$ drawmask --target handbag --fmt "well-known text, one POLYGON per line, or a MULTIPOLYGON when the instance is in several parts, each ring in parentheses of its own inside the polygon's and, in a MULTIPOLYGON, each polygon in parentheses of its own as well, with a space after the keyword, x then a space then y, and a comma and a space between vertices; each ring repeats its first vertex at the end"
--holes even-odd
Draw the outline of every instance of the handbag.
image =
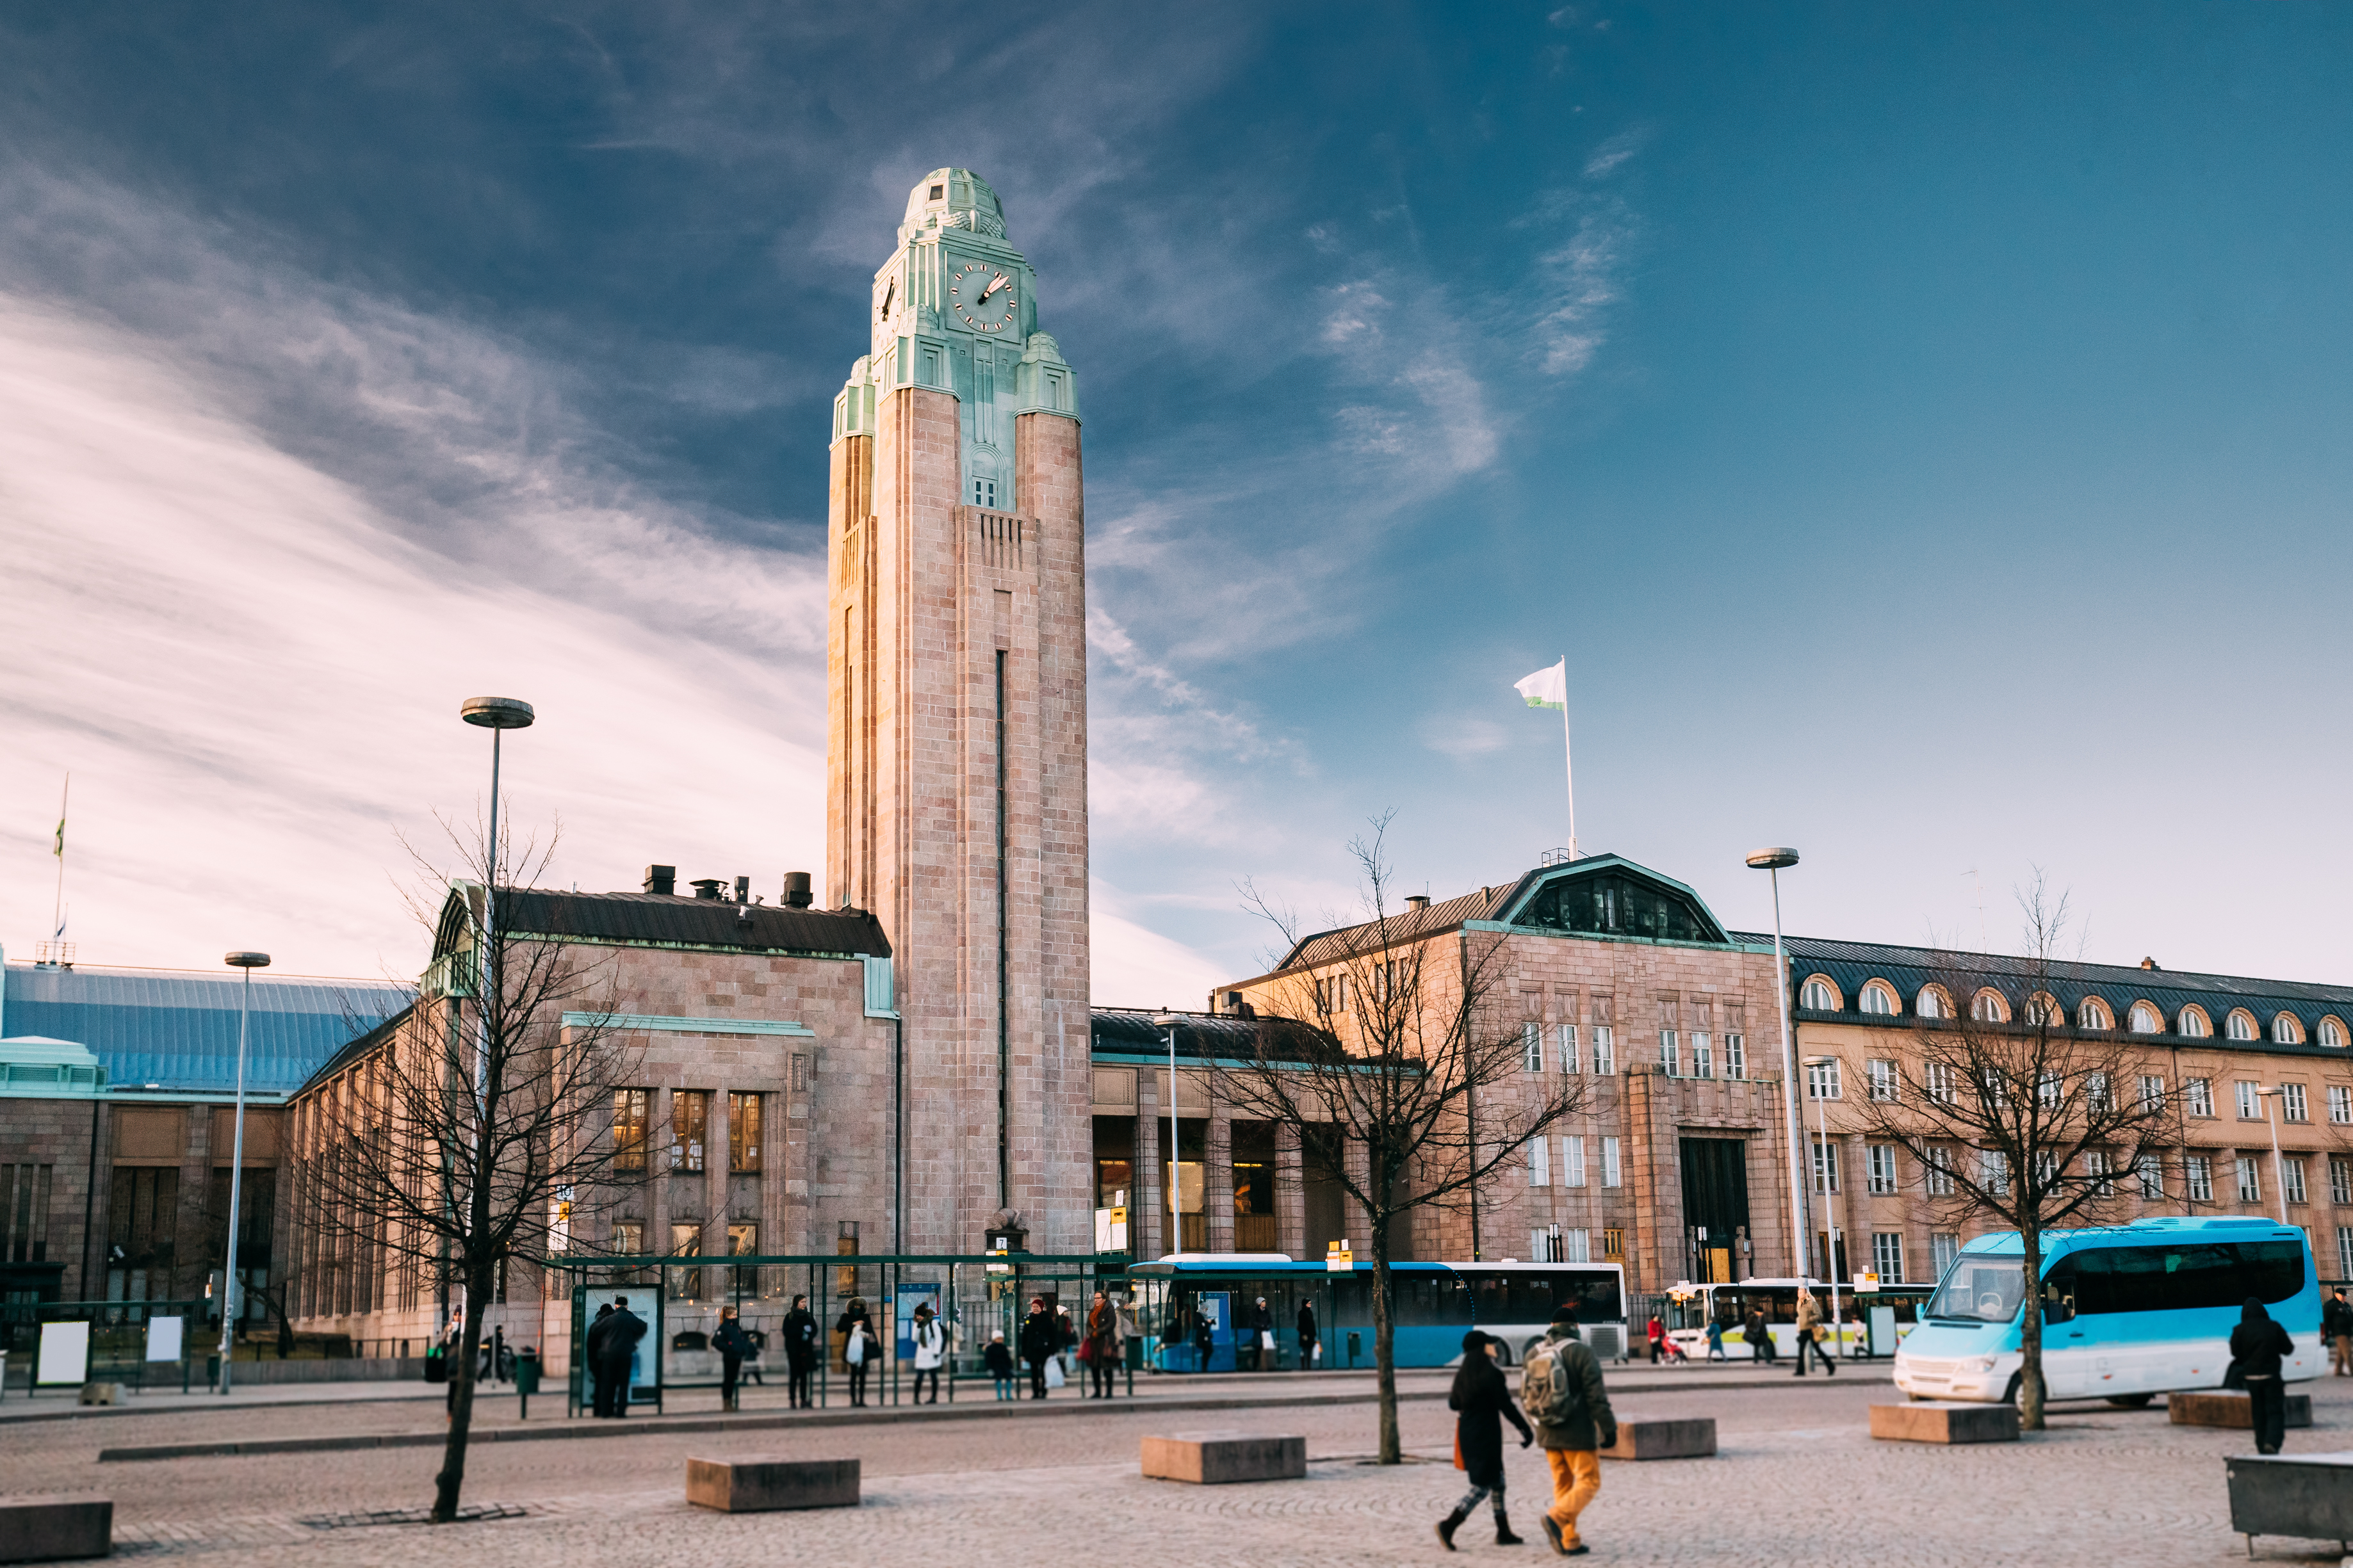
POLYGON ((2226 1369, 2221 1386, 2230 1390, 2243 1391, 2247 1390, 2247 1380, 2242 1359, 2234 1356, 2226 1369))
POLYGON ((1453 1468, 1458 1470, 1467 1470, 1462 1450, 1459 1424, 1454 1438, 1453 1450, 1453 1468))
POLYGON ((1092 1363, 1095 1357, 1095 1342, 1091 1339, 1081 1342, 1076 1352, 1078 1359, 1083 1363, 1092 1363))

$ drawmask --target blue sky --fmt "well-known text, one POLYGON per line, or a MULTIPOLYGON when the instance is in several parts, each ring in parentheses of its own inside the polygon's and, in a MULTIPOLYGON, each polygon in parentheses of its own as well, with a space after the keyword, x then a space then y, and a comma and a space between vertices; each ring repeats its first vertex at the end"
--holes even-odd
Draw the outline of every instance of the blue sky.
POLYGON ((828 398, 864 344, 866 290, 913 180, 941 163, 981 172, 1040 276, 1041 319, 1081 374, 1089 480, 1098 1000, 1176 1005, 1256 967, 1271 936, 1240 909, 1245 877, 1314 918, 1353 906, 1345 841, 1388 810, 1398 875, 1439 895, 1512 878, 1565 836, 1556 720, 1519 708, 1510 682, 1567 655, 1582 838, 1690 881, 1735 925, 1768 918, 1748 847, 1795 843, 1788 924, 1827 937, 2015 942, 2013 889, 2042 868, 2102 959, 2346 979, 2346 615, 2353 15, 2328 6, 334 6, 293 7, 11 7, 0 37, 0 938, 19 956, 48 929, 58 784, 74 770, 73 930, 84 961, 183 964, 251 944, 305 972, 413 971, 420 947, 395 889, 439 813, 473 812, 487 762, 451 710, 478 689, 532 697, 543 721, 509 753, 519 816, 564 822, 556 879, 622 888, 651 859, 698 876, 821 868, 823 520, 828 398))

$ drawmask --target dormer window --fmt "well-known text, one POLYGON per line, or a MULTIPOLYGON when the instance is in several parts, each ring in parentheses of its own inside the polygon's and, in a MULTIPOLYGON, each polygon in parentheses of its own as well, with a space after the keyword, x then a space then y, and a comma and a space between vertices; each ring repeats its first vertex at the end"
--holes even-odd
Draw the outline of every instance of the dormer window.
POLYGON ((934 184, 929 187, 928 200, 942 200, 944 196, 944 184, 934 184))

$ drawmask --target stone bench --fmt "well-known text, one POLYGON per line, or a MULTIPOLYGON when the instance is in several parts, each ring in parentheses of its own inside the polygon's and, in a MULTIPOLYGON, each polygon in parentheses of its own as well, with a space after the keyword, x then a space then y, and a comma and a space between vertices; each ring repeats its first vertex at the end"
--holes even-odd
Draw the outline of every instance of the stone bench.
POLYGON ((1215 1484, 1303 1479, 1306 1474, 1305 1439, 1303 1436, 1273 1436, 1231 1431, 1212 1431, 1144 1437, 1142 1445, 1142 1475, 1147 1479, 1162 1479, 1198 1484, 1215 1484))
POLYGON ((122 1405, 124 1396, 124 1385, 118 1382, 90 1382, 85 1384, 79 1391, 79 1405, 86 1406, 113 1406, 122 1405))
POLYGON ((1870 1406, 1870 1436, 1874 1439, 1953 1445, 2021 1440, 2019 1411, 2009 1403, 1983 1404, 1909 1402, 1902 1404, 1875 1404, 1870 1406))
POLYGON ((1599 1450, 1602 1458, 1645 1460, 1710 1457, 1717 1453, 1716 1425, 1713 1418, 1662 1419, 1620 1419, 1615 1445, 1599 1450))
POLYGON ((2232 1529, 2247 1536, 2251 1556, 2253 1538, 2259 1534, 2337 1542, 2341 1552, 2353 1541, 2353 1452, 2313 1455, 2232 1456, 2225 1463, 2232 1529))
POLYGON ((112 1500, 69 1495, 0 1497, 0 1564, 111 1556, 112 1500))
MULTIPOLYGON (((2247 1430, 2253 1429, 2251 1396, 2245 1393, 2232 1390, 2174 1392, 2167 1396, 2170 1424, 2247 1430)), ((2311 1395, 2293 1393, 2284 1397, 2284 1426, 2289 1428, 2308 1428, 2313 1425, 2311 1395)))
POLYGON ((799 1460, 761 1456, 723 1459, 690 1458, 687 1463, 686 1497, 689 1503, 729 1512, 762 1511, 858 1506, 860 1500, 860 1460, 799 1460))

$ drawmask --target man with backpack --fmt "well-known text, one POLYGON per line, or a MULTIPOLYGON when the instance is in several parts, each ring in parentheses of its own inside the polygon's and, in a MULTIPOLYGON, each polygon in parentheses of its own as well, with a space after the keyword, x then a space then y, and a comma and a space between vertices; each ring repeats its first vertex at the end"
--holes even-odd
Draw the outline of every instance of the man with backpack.
POLYGON ((1599 1449, 1617 1442, 1617 1422, 1609 1402, 1599 1362, 1579 1336, 1573 1304, 1557 1308, 1544 1339, 1529 1349, 1524 1360, 1521 1402, 1546 1452, 1553 1484, 1552 1501, 1539 1520, 1556 1553, 1582 1555, 1589 1550, 1579 1539, 1577 1521, 1600 1489, 1599 1449))

